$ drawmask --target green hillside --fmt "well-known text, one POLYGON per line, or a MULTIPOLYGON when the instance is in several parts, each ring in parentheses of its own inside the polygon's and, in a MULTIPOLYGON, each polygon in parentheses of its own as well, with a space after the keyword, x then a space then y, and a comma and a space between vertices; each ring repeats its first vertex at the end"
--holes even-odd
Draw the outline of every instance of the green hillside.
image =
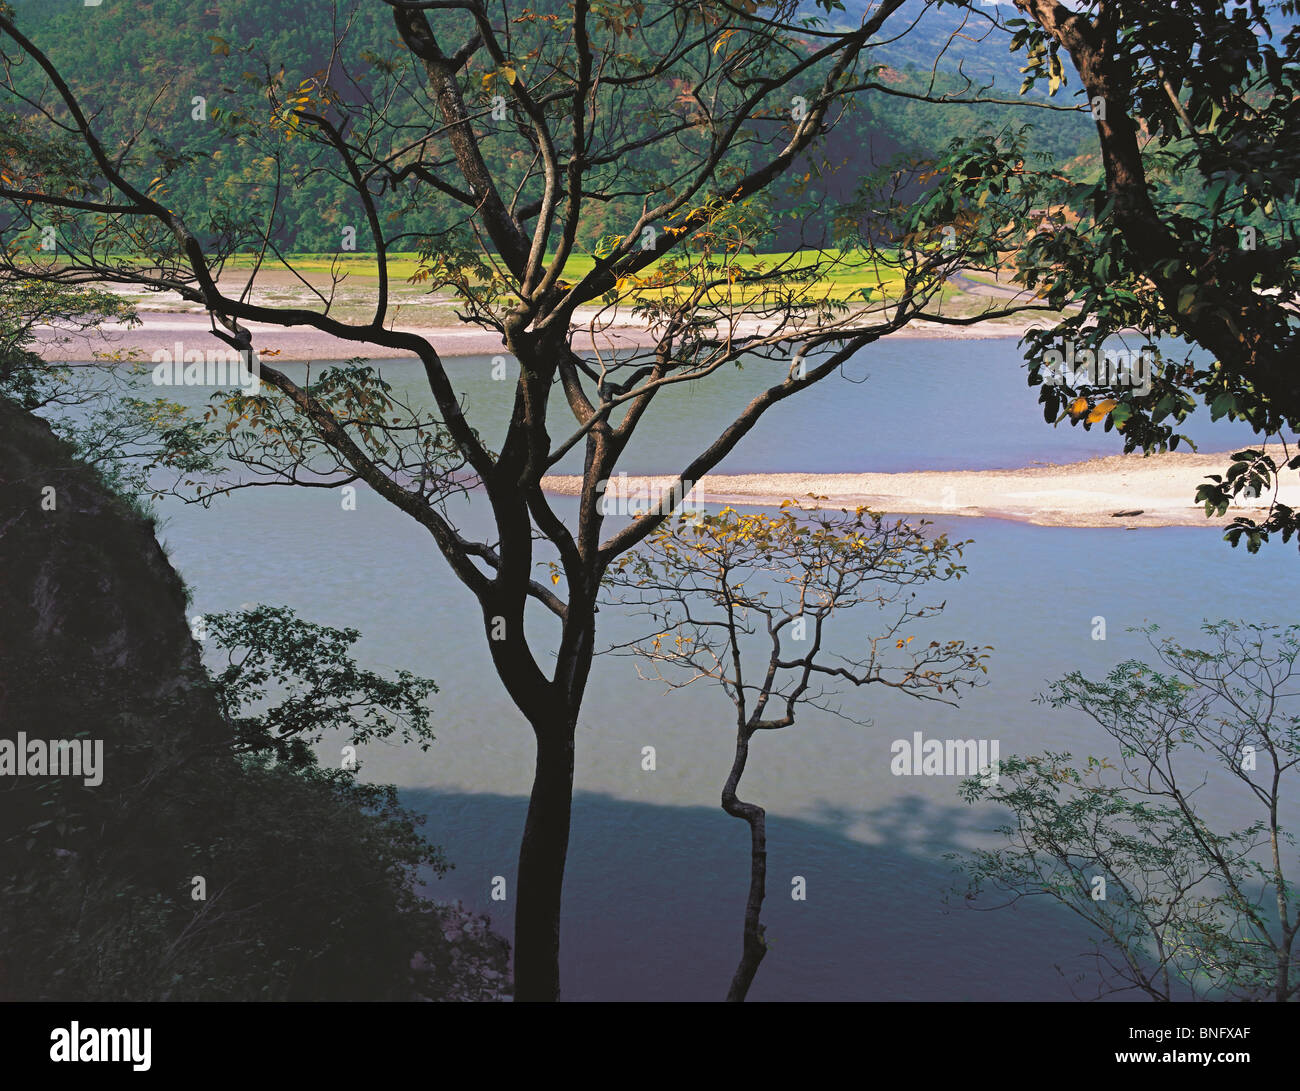
MULTIPOLYGON (((229 237, 251 218, 273 225, 273 236, 286 251, 339 252, 345 227, 357 228, 356 250, 372 250, 362 209, 334 157, 303 141, 271 149, 256 129, 268 119, 267 83, 287 96, 313 77, 325 77, 342 99, 357 104, 383 92, 403 54, 387 4, 363 0, 305 5, 287 0, 144 0, 138 3, 108 0, 93 8, 72 0, 15 0, 20 26, 51 58, 93 115, 110 152, 126 154, 132 176, 143 188, 156 178, 170 204, 213 241, 229 237)), ((1036 120, 1034 146, 1063 162, 1091 149, 1094 130, 1085 116, 1002 105, 935 105, 872 91, 838 121, 824 146, 804 168, 812 176, 800 192, 781 195, 764 247, 784 251, 821 238, 837 202, 851 194, 867 171, 898 156, 932 154, 956 137, 1036 120)), ((1019 63, 999 37, 977 45, 958 41, 933 78, 929 65, 952 31, 928 16, 913 34, 879 49, 880 83, 899 91, 960 93, 967 84, 955 71, 1014 71, 1019 63)), ((405 233, 393 249, 413 252, 422 233, 448 228, 462 213, 426 195, 417 198, 391 193, 384 208, 405 233)), ((391 97, 387 118, 415 138, 436 128, 424 90, 391 97)), ((637 210, 615 198, 583 222, 581 242, 590 249, 602 235, 624 231, 637 210)), ((630 174, 669 173, 668 142, 662 142, 632 163, 611 164, 604 179, 613 190, 630 174)), ((485 158, 507 185, 522 172, 518 140, 485 142, 485 158)), ((663 31, 646 14, 636 48, 652 54, 663 31)), ((477 56, 465 69, 468 86, 488 86, 492 73, 477 56)), ((435 16, 450 38, 469 37, 447 12, 435 16)), ((537 0, 532 12, 568 12, 564 0, 537 0)), ((662 105, 669 112, 681 91, 665 80, 662 105)), ((620 119, 623 127, 658 123, 648 115, 620 119)), ((689 135, 679 143, 683 158, 692 152, 689 135)), ((529 6, 511 5, 511 18, 529 6)), ((353 125, 365 129, 364 112, 353 125)), ((533 29, 520 25, 516 39, 533 29)))

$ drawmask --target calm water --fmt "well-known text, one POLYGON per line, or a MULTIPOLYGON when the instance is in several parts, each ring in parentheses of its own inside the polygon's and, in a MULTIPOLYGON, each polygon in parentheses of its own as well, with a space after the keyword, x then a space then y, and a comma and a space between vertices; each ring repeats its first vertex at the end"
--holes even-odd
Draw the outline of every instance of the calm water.
MULTIPOLYGON (((967 553, 969 577, 936 590, 948 609, 917 634, 995 645, 989 684, 953 709, 866 690, 846 696, 843 707, 871 727, 812 712, 788 730, 759 737, 741 793, 769 810, 769 933, 774 943, 752 995, 772 999, 1068 999, 1072 992, 1055 966, 1078 969, 1089 942, 1064 913, 1025 910, 979 913, 942 901, 955 879, 942 854, 987 841, 997 815, 961 803, 954 778, 891 776, 889 743, 919 730, 928 737, 998 739, 1002 755, 1054 749, 1098 754, 1104 742, 1091 720, 1033 703, 1047 681, 1075 668, 1097 675, 1146 646, 1124 628, 1154 620, 1172 635, 1191 637, 1203 616, 1296 621, 1297 558, 1281 544, 1255 557, 1231 549, 1210 529, 1048 529, 988 520, 948 519, 937 528, 977 540, 967 553), (808 901, 790 900, 790 878, 806 878, 808 901), (1090 638, 1096 615, 1106 617, 1108 640, 1090 638)), ((216 612, 259 601, 288 604, 310 620, 359 628, 367 664, 434 676, 438 741, 428 753, 380 745, 363 751, 366 777, 400 784, 458 866, 434 891, 487 910, 508 934, 511 905, 487 898, 493 875, 512 877, 532 763, 531 733, 496 685, 471 596, 453 580, 423 529, 365 492, 350 512, 328 491, 282 489, 240 493, 210 511, 165 504, 162 538, 195 595, 195 611, 216 612)), ((596 665, 579 733, 576 807, 565 907, 564 990, 571 999, 720 999, 737 958, 747 870, 747 830, 716 803, 730 760, 729 706, 720 695, 696 688, 671 694, 638 679, 630 660, 606 657, 596 665), (641 747, 656 746, 658 770, 641 770, 641 747)), ((1013 342, 905 342, 865 353, 844 378, 787 402, 762 424, 721 469, 834 471, 996 467, 1114 453, 1116 437, 1046 426, 1017 364, 1013 342)), ((632 473, 671 471, 704 438, 718 411, 744 403, 764 376, 750 368, 720 377, 714 388, 664 399, 624 468, 632 473)), ((486 359, 452 363, 473 413, 503 422, 508 386, 487 379, 486 359)), ((600 636, 607 642, 636 635, 634 619, 606 608, 600 636)), ((1205 423, 1191 429, 1211 449, 1231 447, 1242 433, 1205 423)), ((417 381, 415 364, 397 361, 384 369, 399 386, 417 381)), ((849 644, 872 629, 867 612, 839 636, 849 644)), ((1234 797, 1215 801, 1228 819, 1245 817, 1234 797)))
MULTIPOLYGON (((1005 468, 1041 462, 1067 462, 1121 451, 1116 434, 1065 425, 1054 428, 1044 423, 1036 389, 1029 389, 1015 340, 947 341, 908 339, 870 346, 833 376, 771 410, 723 463, 721 472, 846 472, 1005 468)), ((760 361, 719 371, 702 383, 665 388, 656 398, 628 450, 623 468, 629 472, 664 473, 681 470, 684 460, 715 439, 719 413, 734 415, 760 390, 783 377, 789 366, 760 361)), ((446 363, 468 416, 489 444, 497 448, 509 418, 515 371, 507 365, 505 382, 492 380, 492 356, 453 358, 446 363)), ((1210 421, 1205 411, 1191 415, 1182 430, 1204 450, 1227 450, 1250 440, 1252 433, 1244 425, 1210 421)), ((433 407, 417 360, 377 362, 397 393, 419 407, 433 407)), ((574 425, 557 387, 551 415, 552 439, 558 442, 574 425)), ((560 472, 581 472, 580 448, 559 467, 560 472)), ((296 380, 306 372, 303 364, 282 367, 296 380)), ((202 398, 202 392, 181 389, 179 400, 202 398)))
MULTIPOLYGON (((769 411, 719 468, 721 472, 847 472, 1010 468, 1045 462, 1060 463, 1120 452, 1118 434, 1063 425, 1054 428, 1046 424, 1014 340, 952 341, 909 339, 871 345, 834 375, 769 411)), ((783 377, 788 365, 756 362, 719 371, 702 383, 668 387, 659 394, 630 445, 622 468, 631 473, 671 473, 715 438, 719 414, 735 415, 757 392, 783 377)), ((470 420, 492 447, 498 447, 510 414, 514 372, 508 364, 505 381, 492 380, 492 356, 450 358, 446 364, 470 420)), ((1230 450, 1250 441, 1253 435, 1245 425, 1211 421, 1203 409, 1186 420, 1181 430, 1203 450, 1230 450)), ((398 395, 420 409, 434 406, 418 361, 375 361, 398 395)), ((567 435, 573 421, 557 387, 553 400, 550 427, 554 442, 567 435)), ((168 396, 197 405, 210 394, 201 388, 168 388, 168 396)), ((572 451, 557 470, 576 474, 582 466, 581 449, 572 451)), ((307 374, 306 364, 278 365, 297 381, 307 374)))

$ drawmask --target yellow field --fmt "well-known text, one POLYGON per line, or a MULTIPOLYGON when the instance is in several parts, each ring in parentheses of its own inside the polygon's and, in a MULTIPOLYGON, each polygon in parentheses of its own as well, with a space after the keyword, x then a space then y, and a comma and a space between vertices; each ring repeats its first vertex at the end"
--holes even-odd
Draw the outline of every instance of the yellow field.
MULTIPOLYGON (((740 280, 710 293, 710 302, 730 301, 741 306, 758 298, 761 292, 781 288, 803 296, 861 302, 866 289, 874 302, 890 298, 903 279, 897 268, 882 262, 868 263, 859 255, 812 250, 799 252, 743 255, 734 260, 734 265, 748 274, 764 273, 777 275, 763 285, 740 280)), ((374 253, 359 252, 338 254, 305 254, 290 256, 293 269, 310 280, 344 274, 353 281, 378 280, 378 265, 374 253)), ((656 283, 655 270, 667 268, 667 259, 648 268, 638 278, 649 282, 644 285, 624 284, 621 294, 649 300, 686 292, 702 274, 725 279, 723 265, 714 258, 706 266, 694 261, 689 267, 689 280, 681 281, 669 271, 663 275, 667 283, 656 283)), ((396 285, 409 281, 421 267, 417 254, 405 253, 389 255, 390 282, 396 285)), ((574 254, 566 264, 564 280, 574 284, 593 270, 596 258, 587 254, 574 254)), ((226 273, 250 272, 255 262, 254 255, 239 255, 225 262, 226 273)), ((264 271, 283 270, 282 266, 263 262, 264 271)))

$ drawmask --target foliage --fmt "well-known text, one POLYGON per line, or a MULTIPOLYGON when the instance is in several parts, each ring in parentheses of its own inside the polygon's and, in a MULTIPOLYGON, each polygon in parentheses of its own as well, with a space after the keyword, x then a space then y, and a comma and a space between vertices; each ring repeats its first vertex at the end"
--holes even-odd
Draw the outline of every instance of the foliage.
MULTIPOLYGON (((1297 232, 1297 149, 1300 145, 1300 26, 1294 22, 1295 5, 1257 2, 1153 5, 1128 0, 1063 7, 1052 0, 1024 0, 1014 45, 1027 52, 1026 85, 1048 79, 1053 94, 1068 84, 1067 55, 1077 70, 1085 100, 1096 113, 1102 171, 1095 180, 1046 188, 1042 203, 1070 207, 1083 218, 1028 225, 1016 254, 1020 282, 1069 314, 1025 339, 1031 384, 1042 383, 1043 354, 1067 341, 1091 343, 1134 329, 1146 343, 1173 334, 1209 351, 1210 358, 1164 359, 1150 391, 1105 379, 1086 390, 1045 384, 1040 394, 1047 420, 1060 419, 1082 396, 1087 409, 1069 413, 1074 424, 1095 413, 1123 431, 1126 450, 1177 447, 1177 426, 1199 401, 1217 418, 1243 420, 1276 448, 1237 452, 1228 473, 1211 477, 1195 496, 1208 513, 1224 513, 1235 498, 1256 496, 1275 486, 1282 471, 1300 469, 1290 447, 1300 426, 1300 385, 1295 381, 1296 305, 1300 295, 1300 236, 1297 232)), ((1236 516, 1224 537, 1254 552, 1275 533, 1287 542, 1300 526, 1297 514, 1274 496, 1263 521, 1236 516)))
MULTIPOLYGON (((172 449, 216 468, 179 479, 177 491, 192 501, 263 484, 328 488, 357 481, 421 525, 476 602, 498 678, 533 730, 539 753, 517 882, 516 979, 521 1000, 558 997, 558 920, 571 808, 576 728, 595 648, 596 601, 606 569, 660 527, 672 507, 608 522, 601 496, 638 430, 661 411, 660 392, 745 365, 760 388, 698 451, 685 452, 669 492, 683 493, 720 463, 774 405, 837 373, 856 352, 919 318, 962 325, 1024 309, 996 305, 958 318, 938 311, 948 273, 986 245, 973 237, 948 250, 878 245, 868 231, 850 247, 832 246, 815 222, 830 140, 855 102, 890 95, 871 56, 875 38, 908 32, 900 0, 884 0, 848 31, 811 27, 797 2, 709 6, 679 0, 619 4, 389 6, 398 41, 361 51, 348 29, 380 7, 356 8, 353 23, 292 19, 307 54, 329 33, 317 70, 287 72, 271 60, 242 80, 248 91, 215 112, 228 147, 244 149, 258 176, 224 203, 179 188, 197 160, 182 147, 159 149, 148 122, 156 97, 130 96, 128 137, 107 138, 105 115, 87 107, 61 60, 1 15, 8 87, 35 129, 90 156, 91 170, 42 169, 39 140, 7 157, 0 227, 6 268, 19 279, 116 282, 175 294, 209 313, 216 337, 238 352, 252 352, 253 323, 305 327, 345 340, 416 354, 436 407, 432 414, 401 405, 374 370, 352 365, 300 383, 263 359, 259 378, 274 394, 227 397, 172 449), (284 246, 282 214, 324 177, 349 190, 345 225, 376 258, 373 309, 358 321, 334 309, 343 263, 305 304, 282 304, 257 291, 268 268, 299 275, 284 246), (439 338, 398 326, 390 255, 416 252, 420 285, 452 299, 461 320, 497 335, 516 374, 500 388, 512 411, 492 446, 478 431, 440 356, 439 338), (576 446, 584 452, 584 489, 571 516, 557 513, 541 481, 576 446), (841 299, 828 280, 854 268, 891 283, 890 298, 841 299), (654 345, 611 356, 606 334, 630 315, 649 323, 654 345), (754 249, 784 213, 795 229, 791 261, 755 261, 754 249), (37 218, 58 218, 58 254, 33 250, 37 218), (227 275, 228 259, 255 252, 247 278, 227 275), (461 499, 492 515, 468 532, 461 499), (540 612, 553 627, 546 647, 528 615, 540 612), (533 576, 552 566, 550 586, 533 576)), ((217 33, 214 49, 245 67, 253 60, 240 35, 217 33)))
POLYGON ((1098 933, 1096 957, 1103 992, 1138 991, 1155 1000, 1199 999, 1293 1000, 1300 986, 1291 965, 1297 931, 1294 877, 1288 873, 1296 842, 1287 817, 1295 811, 1287 790, 1300 759, 1300 719, 1295 684, 1300 628, 1225 622, 1204 625, 1208 648, 1189 647, 1145 630, 1160 660, 1159 667, 1132 660, 1120 664, 1101 682, 1074 672, 1054 683, 1043 699, 1053 707, 1086 712, 1115 743, 1111 754, 1079 760, 1058 751, 1003 760, 997 782, 965 781, 962 789, 967 802, 988 801, 1011 811, 1011 821, 999 829, 1006 846, 978 852, 962 863, 971 880, 968 899, 992 889, 1016 900, 1043 896, 1067 907, 1098 933), (1254 809, 1255 817, 1245 822, 1228 819, 1222 799, 1233 785, 1238 790, 1229 810, 1254 809))
POLYGON ((866 508, 826 512, 788 499, 776 515, 758 511, 743 514, 730 507, 694 518, 679 516, 656 531, 641 547, 612 566, 606 583, 625 592, 620 601, 640 607, 659 631, 650 637, 619 648, 659 668, 684 670, 687 684, 698 676, 711 677, 723 687, 747 731, 788 727, 802 702, 822 706, 836 684, 892 686, 912 694, 942 698, 973 682, 972 670, 985 671, 986 651, 955 641, 913 645, 912 625, 941 613, 942 603, 918 605, 913 588, 960 577, 966 568, 958 562, 969 541, 950 541, 946 534, 928 535, 929 522, 894 520, 866 508), (892 616, 854 657, 836 657, 828 649, 832 619, 865 604, 892 616), (758 670, 742 670, 746 636, 759 635, 758 670))
POLYGON ((64 331, 93 331, 116 319, 129 327, 140 322, 132 305, 121 296, 106 290, 0 276, 0 396, 46 419, 56 434, 74 445, 80 460, 95 468, 113 492, 137 499, 149 491, 149 473, 155 460, 162 458, 179 471, 192 473, 211 468, 189 451, 196 439, 197 424, 189 418, 185 407, 165 397, 140 398, 135 385, 143 369, 133 357, 107 352, 95 363, 63 363, 46 361, 35 349, 37 327, 48 327, 56 344, 64 331))
POLYGON ((400 731, 401 742, 418 741, 420 750, 427 750, 433 738, 429 722, 428 697, 438 689, 433 682, 402 670, 393 681, 359 667, 347 651, 361 636, 356 629, 336 629, 303 621, 288 608, 263 605, 233 613, 203 616, 204 627, 225 654, 226 665, 214 677, 224 717, 244 739, 243 746, 254 751, 272 751, 278 761, 299 765, 312 764, 308 745, 319 741, 327 731, 349 731, 353 746, 387 738, 400 731), (254 717, 241 714, 246 708, 262 706, 254 717), (271 692, 280 700, 265 708, 266 699, 271 692))
POLYGON ((347 653, 357 634, 310 625, 283 609, 261 607, 206 619, 209 638, 231 664, 217 676, 191 684, 211 687, 227 735, 210 739, 181 730, 169 701, 149 699, 151 684, 123 671, 105 696, 127 709, 110 742, 109 790, 86 792, 70 777, 49 781, 39 821, 5 828, 0 951, 4 994, 12 998, 100 1000, 499 1000, 508 989, 506 944, 460 905, 439 905, 418 891, 423 875, 443 875, 452 864, 419 831, 424 818, 402 808, 392 786, 360 784, 352 767, 323 769, 306 744, 340 728, 350 745, 388 736, 398 729, 388 716, 406 717, 403 734, 429 742, 425 699, 435 686, 404 672, 391 682, 360 669, 347 653), (123 760, 161 722, 172 726, 166 750, 143 752, 150 767, 141 782, 122 792, 123 760), (272 681, 283 685, 284 700, 255 716, 272 681), (196 875, 206 882, 205 898, 193 898, 196 875))
POLYGON ((760 918, 766 890, 766 817, 764 808, 737 795, 756 733, 792 727, 802 705, 859 720, 826 702, 840 687, 880 685, 917 698, 953 703, 960 688, 981 685, 988 650, 957 640, 916 643, 912 627, 942 611, 943 603, 917 604, 915 587, 961 577, 966 568, 957 563, 967 542, 950 542, 946 535, 928 536, 926 522, 891 521, 865 508, 819 511, 787 499, 777 515, 724 508, 719 513, 666 522, 636 550, 611 567, 606 583, 622 603, 636 605, 654 624, 654 635, 610 649, 651 665, 653 679, 677 688, 708 678, 720 686, 735 708, 735 756, 720 799, 725 812, 750 824, 751 870, 741 958, 726 998, 743 1002, 769 945, 760 918), (878 631, 852 656, 833 653, 832 621, 863 605, 885 614, 878 631))
MULTIPOLYGON (((179 0, 154 0, 149 21, 136 20, 127 8, 107 4, 92 12, 74 6, 19 1, 18 24, 36 40, 50 43, 51 57, 84 96, 98 106, 98 121, 108 141, 126 140, 147 120, 151 131, 130 152, 174 208, 208 208, 214 241, 254 209, 274 222, 273 236, 282 251, 339 253, 342 226, 364 224, 364 211, 344 174, 323 161, 302 134, 301 106, 327 104, 333 96, 350 105, 380 95, 408 62, 394 38, 388 6, 347 0, 332 5, 333 18, 304 20, 289 0, 237 0, 202 7, 179 0), (275 97, 275 141, 262 140, 257 119, 266 112, 268 94, 275 97), (207 120, 192 119, 194 96, 207 100, 207 120), (140 93, 123 93, 125 79, 140 93)), ((837 173, 853 178, 866 148, 883 162, 897 153, 919 155, 976 126, 1002 127, 1024 108, 976 101, 944 106, 923 101, 926 96, 979 99, 967 78, 931 71, 941 51, 953 48, 952 30, 969 18, 959 13, 939 17, 945 28, 912 45, 909 35, 880 45, 884 85, 899 93, 846 113, 826 147, 825 161, 836 169, 813 177, 803 194, 778 194, 764 249, 784 249, 800 242, 799 205, 809 197, 816 219, 829 219, 831 201, 843 192, 837 173)), ((618 62, 630 70, 673 49, 672 25, 649 5, 603 4, 601 19, 618 62)), ((655 110, 634 112, 625 119, 635 138, 648 141, 634 162, 617 164, 620 171, 649 178, 679 172, 693 153, 692 145, 647 140, 686 85, 665 73, 655 110)), ((443 236, 462 224, 462 216, 411 191, 392 210, 412 236, 443 236)), ((1043 150, 1066 159, 1087 147, 1089 128, 1083 119, 1064 113, 1034 133, 1043 150)), ((543 55, 530 44, 514 67, 471 61, 467 72, 486 98, 499 91, 508 71, 526 74, 543 66, 543 55)), ((581 227, 586 248, 627 220, 636 207, 635 195, 616 196, 581 227)), ((568 14, 564 3, 543 0, 510 13, 517 33, 553 28, 568 14)), ((417 101, 397 96, 389 106, 395 125, 413 134, 428 118, 417 101)), ((506 147, 488 145, 484 157, 494 176, 517 182, 522 164, 506 147)), ((1008 36, 989 22, 979 23, 985 46, 961 58, 971 72, 1008 36)), ((90 173, 70 142, 60 146, 59 163, 76 166, 77 178, 90 173)), ((464 13, 448 12, 449 38, 468 31, 464 13)), ((762 138, 757 124, 750 139, 762 138)))

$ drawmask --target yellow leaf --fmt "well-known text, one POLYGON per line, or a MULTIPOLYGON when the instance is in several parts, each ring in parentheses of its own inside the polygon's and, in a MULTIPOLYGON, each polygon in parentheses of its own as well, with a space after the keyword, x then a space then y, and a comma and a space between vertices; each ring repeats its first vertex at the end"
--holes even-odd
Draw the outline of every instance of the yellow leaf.
POLYGON ((1087 424, 1093 424, 1098 423, 1103 420, 1118 403, 1115 399, 1107 399, 1097 404, 1087 416, 1087 424))

